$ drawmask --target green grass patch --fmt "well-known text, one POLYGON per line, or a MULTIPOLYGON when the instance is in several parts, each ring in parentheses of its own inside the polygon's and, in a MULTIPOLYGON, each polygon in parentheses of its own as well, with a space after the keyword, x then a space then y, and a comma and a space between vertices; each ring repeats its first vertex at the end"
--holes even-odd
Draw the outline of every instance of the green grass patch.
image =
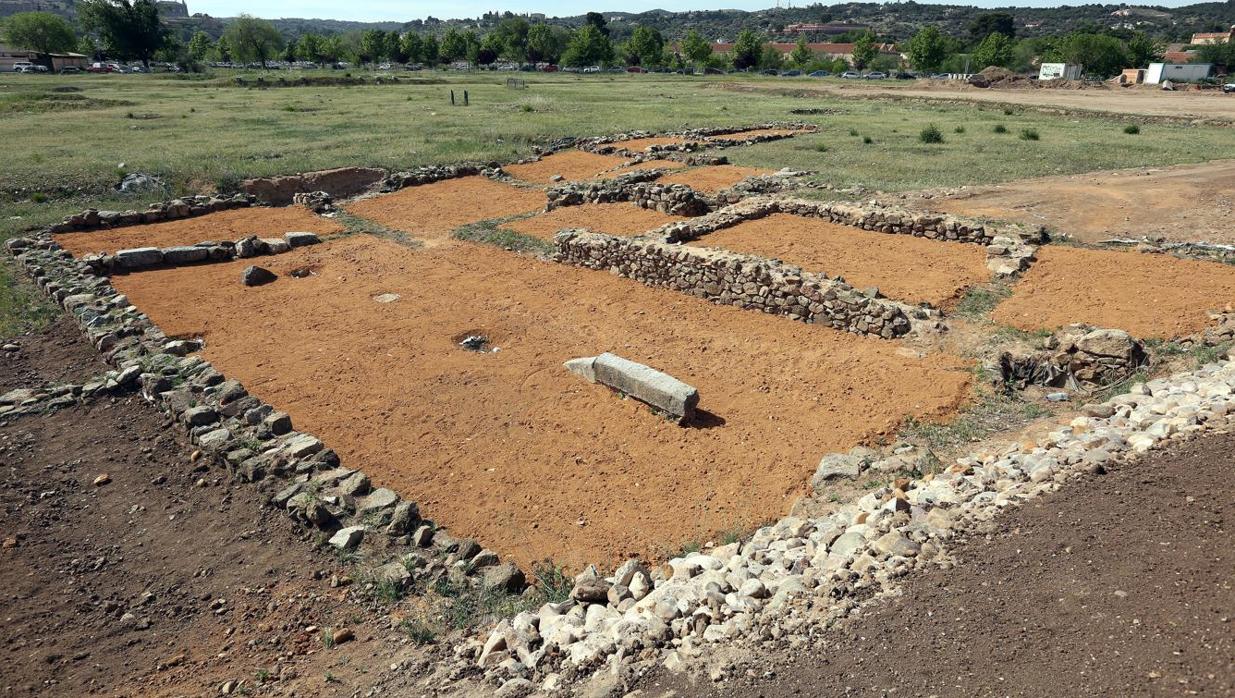
POLYGON ((58 316, 58 309, 39 289, 29 282, 6 252, 0 252, 0 338, 7 338, 46 327, 58 316))
POLYGON ((496 219, 463 226, 455 230, 451 237, 461 240, 492 245, 511 251, 546 256, 555 252, 555 246, 550 242, 501 227, 501 224, 510 219, 496 219))
POLYGON ((947 452, 980 440, 998 432, 1006 431, 1049 414, 1049 410, 1038 404, 1024 400, 1017 394, 1008 394, 981 386, 978 399, 966 410, 947 423, 931 423, 910 418, 902 428, 902 435, 928 446, 934 452, 947 452))
POLYGON ((987 317, 1000 302, 1010 296, 1012 292, 1006 284, 988 284, 969 288, 953 310, 954 314, 971 320, 987 317))

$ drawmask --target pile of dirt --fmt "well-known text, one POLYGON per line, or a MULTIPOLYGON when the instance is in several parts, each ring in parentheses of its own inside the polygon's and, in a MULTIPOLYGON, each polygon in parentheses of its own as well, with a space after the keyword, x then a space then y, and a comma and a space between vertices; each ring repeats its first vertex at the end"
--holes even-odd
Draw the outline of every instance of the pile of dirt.
POLYGON ((659 179, 657 183, 672 184, 684 184, 702 193, 714 193, 731 187, 743 180, 754 176, 772 174, 772 170, 731 165, 719 165, 694 168, 677 172, 671 173, 659 179))
POLYGON ((345 229, 336 221, 319 216, 300 205, 281 208, 259 207, 231 209, 194 217, 141 225, 84 232, 73 232, 54 235, 56 242, 76 256, 97 252, 113 253, 118 250, 141 247, 169 247, 194 244, 205 241, 237 240, 252 235, 263 237, 282 237, 284 233, 296 231, 312 232, 322 236, 340 233, 345 229))
POLYGON ((250 289, 238 282, 244 262, 146 272, 113 280, 121 290, 169 334, 205 337, 204 358, 338 451, 344 462, 419 504, 423 514, 526 565, 546 557, 575 569, 587 562, 614 562, 632 553, 662 556, 683 544, 778 517, 804 492, 821 454, 888 437, 906 417, 947 418, 970 396, 971 373, 964 362, 939 354, 921 358, 901 355, 896 344, 728 307, 610 275, 536 260, 480 244, 413 250, 390 241, 358 235, 268 258, 280 281, 250 289), (700 389, 701 419, 686 429, 564 370, 563 361, 608 350, 666 372, 700 389), (496 351, 480 353, 462 350, 456 338, 482 334, 496 351), (308 265, 319 271, 309 278, 291 278, 287 272, 308 265), (391 292, 401 297, 388 304, 372 299, 391 292))
POLYGON ((1197 333, 1212 323, 1207 311, 1225 309, 1235 305, 1235 267, 1219 263, 1180 259, 1163 254, 1098 250, 1059 246, 1044 246, 1037 252, 1038 259, 1016 285, 1012 296, 998 305, 992 315, 994 321, 1028 331, 1051 330, 1077 322, 1105 328, 1123 329, 1139 339, 1168 339, 1197 333))
POLYGON ((993 523, 987 535, 975 535, 952 550, 958 565, 908 577, 903 592, 834 627, 812 646, 756 652, 741 658, 753 670, 726 684, 690 683, 686 677, 661 673, 644 679, 640 686, 650 696, 668 688, 689 696, 905 695, 910 696, 1041 696, 1060 692, 1088 696, 1235 695, 1235 636, 1229 631, 1235 596, 1229 573, 1235 563, 1235 499, 1211 494, 1227 490, 1235 436, 1222 434, 1176 446, 1132 464, 1070 482, 1061 491, 1008 510, 993 523))
POLYGON ((937 307, 948 307, 962 296, 967 287, 990 280, 985 251, 981 246, 937 241, 909 236, 871 232, 818 219, 784 214, 775 214, 711 233, 689 244, 700 247, 714 247, 774 259, 833 277, 841 277, 856 288, 878 287, 886 297, 913 303, 929 303, 937 307))
POLYGON ((542 192, 513 186, 481 176, 469 176, 405 188, 396 192, 363 199, 347 205, 346 209, 351 213, 391 228, 429 239, 441 239, 460 226, 485 220, 528 213, 544 207, 546 199, 542 192))
POLYGON ((969 84, 979 87, 988 87, 1005 88, 1026 86, 1030 81, 1027 76, 996 66, 991 66, 984 69, 970 78, 969 84))
POLYGON ((595 178, 605 174, 611 177, 615 174, 608 172, 622 165, 626 160, 620 156, 604 155, 577 150, 565 150, 542 158, 533 162, 504 166, 503 169, 513 177, 529 182, 541 184, 550 184, 554 182, 554 177, 559 176, 565 181, 579 181, 595 178))
POLYGON ((570 228, 587 228, 593 231, 621 236, 638 235, 661 226, 684 218, 640 207, 630 203, 607 203, 560 207, 533 217, 510 222, 502 227, 545 240, 551 240, 558 231, 570 228))

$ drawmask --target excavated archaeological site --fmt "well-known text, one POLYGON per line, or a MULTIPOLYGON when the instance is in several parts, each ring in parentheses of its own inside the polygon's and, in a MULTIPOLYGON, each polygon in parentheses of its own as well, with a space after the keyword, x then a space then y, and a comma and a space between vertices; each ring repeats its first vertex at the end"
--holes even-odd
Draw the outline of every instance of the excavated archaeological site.
POLYGON ((58 391, 16 390, 0 398, 0 418, 57 409, 87 395, 134 392, 161 409, 207 462, 243 483, 328 549, 360 560, 370 584, 406 592, 448 582, 518 599, 540 592, 546 601, 452 641, 442 659, 478 685, 510 695, 559 690, 608 666, 615 677, 635 664, 673 670, 738 637, 775 638, 808 622, 829 622, 887 594, 911 570, 949 564, 949 541, 1008 507, 1166 440, 1203 430, 1230 411, 1235 374, 1222 362, 1170 377, 1187 352, 1222 354, 1234 334, 1235 267, 1202 256, 1055 242, 1039 228, 901 210, 876 202, 824 202, 807 172, 734 167, 725 149, 801 134, 803 124, 773 123, 709 131, 621 134, 558 144, 523 162, 429 167, 376 177, 364 190, 312 186, 346 174, 279 181, 295 202, 270 206, 260 182, 231 197, 188 197, 129 212, 85 211, 48 230, 7 244, 22 268, 68 312, 111 370, 105 380, 58 391), (1032 405, 982 433, 959 431, 995 403, 1032 405), (568 579, 563 597, 547 595, 553 569, 568 579), (928 436, 960 433, 945 444, 928 436))

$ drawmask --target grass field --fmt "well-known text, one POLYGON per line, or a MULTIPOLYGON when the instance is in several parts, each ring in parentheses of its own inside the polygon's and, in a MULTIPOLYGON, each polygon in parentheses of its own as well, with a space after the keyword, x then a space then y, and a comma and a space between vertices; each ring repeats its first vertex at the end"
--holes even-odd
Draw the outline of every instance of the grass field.
MULTIPOLYGON (((1124 134, 1120 120, 1102 117, 1065 117, 993 106, 733 92, 726 81, 791 82, 795 79, 752 77, 701 78, 671 75, 523 75, 528 89, 507 89, 504 74, 431 74, 400 75, 400 84, 253 88, 237 86, 233 75, 201 79, 134 75, 47 76, 6 74, 0 78, 0 117, 4 125, 4 155, 0 168, 0 239, 48 224, 88 206, 138 208, 159 195, 121 196, 112 189, 126 172, 152 172, 171 184, 170 195, 231 189, 241 178, 350 165, 396 168, 466 160, 508 160, 530 154, 532 145, 565 136, 589 136, 636 129, 655 131, 779 120, 807 121, 821 127, 817 134, 723 152, 738 164, 778 169, 785 166, 818 171, 820 182, 888 191, 985 183, 1032 176, 1121 167, 1195 162, 1235 151, 1235 129, 1210 126, 1146 125, 1139 135, 1124 134), (943 144, 922 144, 917 134, 930 123, 944 133, 943 144), (452 88, 460 100, 467 89, 471 106, 449 106, 452 88), (792 109, 826 109, 828 113, 795 115, 792 109), (1037 141, 1018 137, 1029 129, 1039 134, 1037 141)), ((0 297, 0 316, 9 317, 15 312, 12 293, 0 297)), ((12 284, 7 267, 0 267, 6 289, 12 284)))

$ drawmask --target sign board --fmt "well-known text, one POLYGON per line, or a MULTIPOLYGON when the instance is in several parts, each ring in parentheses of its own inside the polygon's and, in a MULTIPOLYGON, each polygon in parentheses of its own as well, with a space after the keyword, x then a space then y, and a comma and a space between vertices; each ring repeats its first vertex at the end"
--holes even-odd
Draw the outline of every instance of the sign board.
POLYGON ((1082 71, 1082 66, 1076 64, 1054 63, 1043 63, 1040 67, 1039 80, 1049 80, 1060 79, 1075 80, 1080 79, 1082 71))

